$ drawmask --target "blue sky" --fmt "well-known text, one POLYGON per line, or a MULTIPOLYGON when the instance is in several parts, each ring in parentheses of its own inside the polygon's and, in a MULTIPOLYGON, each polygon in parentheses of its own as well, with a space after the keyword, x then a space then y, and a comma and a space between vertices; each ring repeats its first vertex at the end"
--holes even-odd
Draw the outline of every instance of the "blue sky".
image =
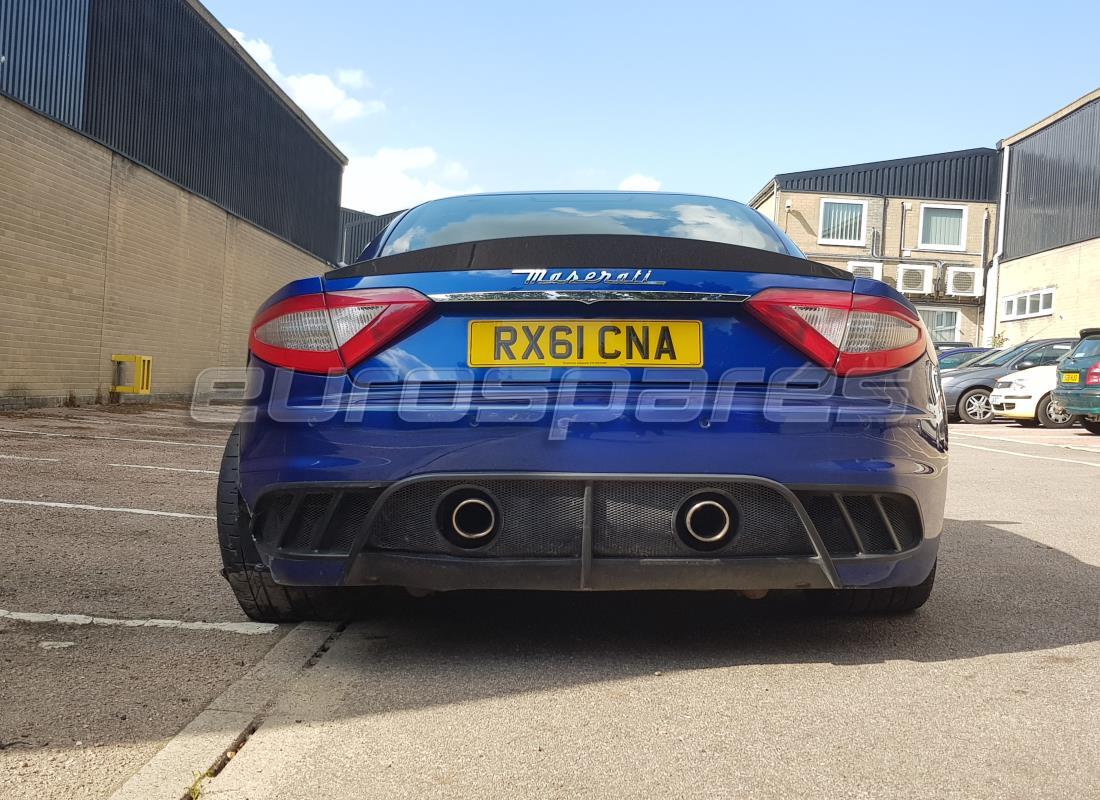
POLYGON ((352 160, 345 175, 344 204, 379 214, 441 195, 472 191, 636 187, 705 193, 746 200, 776 173, 983 146, 987 147, 1100 85, 1100 4, 1088 3, 801 3, 690 2, 649 7, 642 2, 353 2, 349 0, 204 0, 212 12, 231 29, 352 160))

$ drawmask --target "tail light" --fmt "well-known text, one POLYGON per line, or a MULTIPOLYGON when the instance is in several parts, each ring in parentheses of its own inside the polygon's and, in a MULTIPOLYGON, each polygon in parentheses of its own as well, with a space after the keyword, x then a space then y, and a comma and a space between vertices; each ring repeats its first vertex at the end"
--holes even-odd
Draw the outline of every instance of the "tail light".
POLYGON ((1086 373, 1085 386, 1100 386, 1100 362, 1099 362, 1089 367, 1086 373))
POLYGON ((926 336, 919 316, 903 305, 889 298, 832 291, 775 288, 762 291, 748 300, 745 305, 755 317, 818 364, 834 371, 839 375, 880 373, 904 367, 918 359, 926 349, 926 336))
POLYGON ((253 320, 249 340, 249 349, 261 359, 275 365, 308 372, 325 373, 344 370, 381 350, 428 312, 432 305, 430 300, 415 290, 403 288, 386 288, 301 295, 283 300, 261 311, 253 320))

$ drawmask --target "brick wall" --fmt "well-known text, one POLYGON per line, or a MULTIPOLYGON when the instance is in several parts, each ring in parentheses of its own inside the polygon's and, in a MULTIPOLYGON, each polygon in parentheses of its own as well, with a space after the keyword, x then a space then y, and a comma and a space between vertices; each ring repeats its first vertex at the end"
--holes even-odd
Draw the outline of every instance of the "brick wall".
POLYGON ((196 373, 209 366, 243 364, 249 320, 259 303, 285 282, 325 271, 322 262, 99 145, 7 99, 0 96, 0 406, 61 402, 72 393, 84 401, 105 395, 113 377, 109 358, 114 352, 153 355, 153 392, 160 395, 190 393, 196 373))
POLYGON ((818 243, 821 201, 826 195, 797 192, 780 192, 775 205, 775 220, 807 255, 817 260, 842 266, 850 260, 868 260, 872 253, 873 232, 877 232, 877 249, 880 259, 895 262, 925 262, 939 260, 958 265, 980 266, 985 212, 990 214, 986 257, 990 258, 996 223, 996 204, 937 201, 923 201, 918 199, 890 198, 888 205, 879 197, 836 196, 840 200, 863 200, 867 202, 866 240, 864 246, 827 245, 818 243), (924 202, 962 206, 967 209, 967 223, 966 250, 962 252, 918 249, 921 206, 924 202), (902 235, 902 215, 904 202, 912 206, 905 212, 904 239, 902 235), (789 215, 784 208, 788 200, 791 204, 789 215))
POLYGON ((1074 337, 1084 327, 1100 327, 1100 239, 1093 239, 1006 262, 1000 265, 996 331, 1004 335, 1008 344, 1019 343, 1029 338, 1074 337), (1013 321, 1002 320, 1005 297, 1048 288, 1055 290, 1053 307, 1048 315, 1013 321))
MULTIPOLYGON (((939 261, 947 265, 980 267, 983 235, 986 231, 984 216, 989 213, 986 259, 991 259, 996 227, 996 204, 941 201, 923 201, 919 199, 846 196, 835 196, 841 200, 863 200, 867 202, 865 243, 861 246, 830 245, 818 243, 822 197, 834 197, 817 193, 780 191, 774 198, 767 198, 758 208, 776 221, 811 259, 846 269, 850 261, 882 264, 882 280, 896 287, 898 264, 926 264, 939 261), (924 202, 964 206, 967 210, 966 248, 963 252, 926 250, 918 248, 921 207, 924 202), (912 207, 905 211, 903 228, 902 212, 905 202, 912 207), (789 213, 785 210, 788 200, 791 205, 789 213)), ((930 295, 908 295, 909 299, 920 309, 953 309, 959 312, 956 334, 963 341, 979 342, 982 299, 939 293, 930 295)))

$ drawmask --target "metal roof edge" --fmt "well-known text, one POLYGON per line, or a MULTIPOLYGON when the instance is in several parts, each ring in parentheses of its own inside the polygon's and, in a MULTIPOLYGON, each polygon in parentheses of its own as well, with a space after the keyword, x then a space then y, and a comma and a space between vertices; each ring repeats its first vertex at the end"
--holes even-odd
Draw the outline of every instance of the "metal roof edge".
POLYGON ((791 178, 815 177, 846 172, 856 170, 865 170, 945 159, 952 157, 958 157, 983 154, 994 155, 998 152, 996 148, 980 147, 975 148, 894 159, 860 163, 834 167, 777 174, 774 180, 779 181, 791 178))
POLYGON ((751 197, 747 204, 751 208, 755 208, 756 203, 765 199, 770 194, 774 194, 776 189, 777 181, 777 177, 773 177, 759 190, 751 197))
POLYGON ((1034 134, 1091 103, 1100 99, 1100 88, 1097 88, 1061 108, 1049 115, 1016 133, 1001 140, 997 145, 1000 150, 1005 146, 1014 144, 1034 134))

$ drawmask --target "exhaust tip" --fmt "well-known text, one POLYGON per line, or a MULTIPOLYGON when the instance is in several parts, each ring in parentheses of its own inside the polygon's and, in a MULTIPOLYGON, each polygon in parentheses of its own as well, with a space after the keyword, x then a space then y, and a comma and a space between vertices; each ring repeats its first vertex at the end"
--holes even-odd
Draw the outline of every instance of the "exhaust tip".
POLYGON ((457 534, 465 539, 476 540, 490 535, 494 530, 496 523, 496 514, 490 503, 483 499, 476 497, 472 497, 463 500, 456 504, 451 515, 452 527, 457 534))
POLYGON ((489 543, 500 529, 500 516, 496 502, 484 491, 475 487, 460 487, 445 494, 438 502, 435 515, 436 524, 440 533, 453 544, 466 548, 479 547, 489 543))
POLYGON ((685 517, 685 525, 688 533, 699 542, 712 543, 721 540, 729 533, 731 525, 731 516, 722 504, 713 500, 703 500, 693 504, 687 511, 685 517))
POLYGON ((736 534, 740 519, 740 515, 735 502, 723 492, 710 490, 692 494, 682 502, 676 513, 674 525, 677 534, 686 545, 697 550, 712 550, 725 546, 736 534))

